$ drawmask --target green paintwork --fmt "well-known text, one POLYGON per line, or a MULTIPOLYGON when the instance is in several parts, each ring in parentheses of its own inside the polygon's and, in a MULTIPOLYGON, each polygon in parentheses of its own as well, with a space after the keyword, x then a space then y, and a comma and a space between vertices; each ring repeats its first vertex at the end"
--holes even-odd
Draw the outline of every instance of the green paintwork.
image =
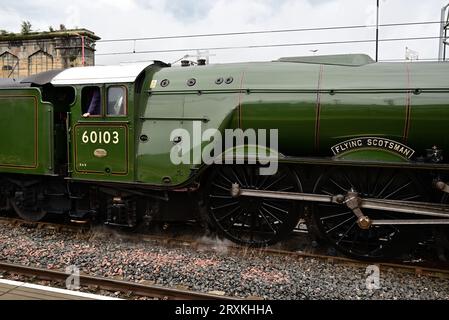
MULTIPOLYGON (((241 80, 241 71, 224 66, 213 66, 213 72, 203 72, 199 69, 164 68, 155 74, 154 79, 159 81, 151 96, 147 96, 146 104, 141 106, 140 117, 141 125, 138 135, 145 134, 150 138, 148 142, 138 142, 137 151, 137 181, 164 186, 180 185, 191 177, 192 172, 200 166, 201 153, 197 154, 190 164, 173 165, 170 159, 170 153, 175 144, 169 139, 172 131, 179 128, 187 130, 191 134, 193 133, 194 123, 200 123, 202 133, 209 128, 223 130, 231 125, 233 114, 238 104, 240 93, 238 92, 241 80), (196 78, 196 87, 206 90, 214 90, 200 95, 185 84, 189 78, 196 78), (232 76, 234 80, 230 85, 223 84, 217 89, 214 81, 219 77, 228 78, 232 76), (166 88, 160 87, 160 82, 165 79, 170 79, 170 85, 166 88), (166 178, 170 178, 169 182, 166 178)), ((204 146, 208 144, 191 141, 190 146, 204 146)))
MULTIPOLYGON (((288 157, 333 157, 330 148, 337 143, 354 138, 367 136, 382 137, 403 143, 416 150, 416 156, 425 155, 425 150, 435 145, 448 151, 449 143, 444 134, 444 125, 449 119, 449 109, 445 106, 449 98, 449 90, 446 77, 448 65, 439 63, 374 63, 369 59, 357 59, 353 57, 340 57, 332 62, 327 56, 321 59, 322 66, 311 59, 302 64, 297 57, 294 62, 282 62, 217 65, 187 68, 165 68, 156 73, 154 77, 158 82, 147 102, 145 110, 158 120, 145 119, 145 131, 155 131, 165 137, 149 144, 145 152, 139 152, 140 161, 136 169, 139 176, 139 181, 160 185, 162 177, 173 177, 171 185, 181 184, 192 166, 182 165, 173 167, 169 162, 169 153, 173 145, 167 138, 173 128, 181 127, 191 131, 191 118, 207 117, 211 120, 203 126, 203 130, 208 128, 279 129, 279 152, 288 157), (233 76, 234 81, 231 85, 215 84, 216 78, 233 76), (193 88, 186 85, 186 81, 191 78, 198 80, 193 88), (159 85, 163 79, 169 79, 170 85, 164 88, 159 85), (179 117, 175 122, 171 117, 179 117), (410 122, 406 121, 410 113, 410 122)), ((345 155, 342 160, 398 162, 405 159, 382 150, 360 150, 345 155)))
POLYGON ((325 155, 332 146, 342 141, 361 136, 387 137, 393 140, 402 142, 404 130, 406 113, 404 106, 404 95, 400 93, 386 93, 382 94, 382 99, 376 99, 376 95, 366 95, 344 94, 328 95, 324 95, 321 99, 321 108, 319 136, 316 147, 320 149, 320 154, 325 155))
MULTIPOLYGON (((190 164, 173 164, 169 156, 176 146, 172 130, 183 129, 192 136, 196 129, 203 133, 209 129, 218 129, 221 133, 226 129, 279 129, 279 151, 284 161, 294 162, 293 158, 350 161, 391 164, 403 162, 412 166, 418 163, 381 150, 354 150, 334 158, 330 147, 346 140, 361 137, 381 137, 403 143, 416 151, 415 158, 426 154, 426 150, 435 145, 447 152, 449 144, 445 129, 449 119, 449 63, 374 63, 364 55, 312 58, 286 58, 273 62, 226 64, 182 68, 151 65, 146 68, 142 88, 135 83, 122 83, 101 85, 104 104, 108 87, 115 85, 127 86, 128 114, 121 117, 99 117, 83 118, 81 110, 81 91, 86 85, 76 86, 76 102, 70 107, 68 144, 69 160, 69 177, 76 180, 137 183, 169 188, 185 185, 192 181, 203 165, 201 161, 201 150, 210 143, 183 139, 182 144, 196 151, 190 164), (118 143, 83 142, 83 133, 118 132, 118 143), (196 79, 195 86, 187 86, 188 79, 196 79), (169 80, 169 86, 161 87, 162 80, 169 80)), ((27 99, 0 99, 1 109, 17 110, 24 115, 16 121, 17 114, 11 110, 0 116, 2 136, 11 136, 12 131, 24 137, 2 142, 1 159, 5 163, 28 165, 32 162, 32 153, 27 147, 31 142, 31 104, 27 99)), ((43 174, 51 173, 53 144, 51 117, 52 105, 40 102, 39 89, 2 90, 0 94, 35 95, 39 103, 38 137, 39 143, 38 167, 31 172, 43 174)), ((0 167, 3 172, 26 172, 21 169, 0 167)))
POLYGON ((329 55, 315 56, 293 57, 287 57, 281 58, 277 61, 284 62, 307 63, 329 65, 352 66, 356 67, 365 65, 370 64, 375 62, 372 58, 365 54, 340 54, 338 55, 329 55))
POLYGON ((222 163, 227 163, 228 160, 231 165, 235 160, 239 160, 240 162, 244 163, 245 159, 254 161, 252 163, 256 163, 255 161, 259 161, 264 164, 268 164, 270 160, 271 161, 276 161, 284 156, 277 152, 277 150, 266 147, 259 145, 243 145, 241 146, 233 147, 225 150, 222 154, 218 155, 217 158, 222 160, 222 163))
POLYGON ((53 173, 53 108, 50 103, 42 102, 39 89, 31 88, 25 89, 7 89, 0 90, 0 137, 0 172, 13 173, 21 173, 47 175, 53 173))

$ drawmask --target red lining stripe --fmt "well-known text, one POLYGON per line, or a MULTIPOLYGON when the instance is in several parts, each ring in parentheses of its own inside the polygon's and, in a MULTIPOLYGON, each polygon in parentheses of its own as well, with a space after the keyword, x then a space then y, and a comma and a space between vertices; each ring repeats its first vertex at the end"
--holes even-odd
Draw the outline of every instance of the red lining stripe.
POLYGON ((245 74, 245 72, 243 71, 241 76, 239 92, 238 100, 238 104, 239 122, 239 128, 242 129, 243 129, 242 121, 243 123, 242 116, 242 104, 243 86, 245 74))
POLYGON ((403 138, 404 144, 407 144, 409 132, 410 131, 411 113, 411 102, 412 98, 411 93, 412 93, 411 86, 411 76, 410 69, 408 63, 406 63, 407 84, 406 99, 406 106, 405 104, 406 110, 406 116, 405 120, 403 138))
POLYGON ((320 65, 320 68, 318 82, 317 96, 316 109, 316 114, 315 135, 315 148, 317 152, 319 150, 320 138, 320 126, 321 106, 321 89, 323 74, 324 69, 324 65, 320 65))

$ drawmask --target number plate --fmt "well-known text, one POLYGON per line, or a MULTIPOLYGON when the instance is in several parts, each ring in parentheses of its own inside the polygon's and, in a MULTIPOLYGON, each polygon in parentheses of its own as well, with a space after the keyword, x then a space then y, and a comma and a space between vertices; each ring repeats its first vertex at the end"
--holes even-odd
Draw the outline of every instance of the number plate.
POLYGON ((84 124, 75 126, 74 133, 75 139, 74 150, 75 160, 74 158, 75 170, 81 173, 116 174, 126 175, 128 171, 128 138, 127 134, 128 130, 126 125, 114 126, 106 126, 97 124, 87 125, 84 124))

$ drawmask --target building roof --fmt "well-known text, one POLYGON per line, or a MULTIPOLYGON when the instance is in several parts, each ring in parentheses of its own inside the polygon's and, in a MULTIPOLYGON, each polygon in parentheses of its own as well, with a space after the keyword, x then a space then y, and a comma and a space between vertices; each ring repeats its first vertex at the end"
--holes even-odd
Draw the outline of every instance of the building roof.
POLYGON ((73 37, 84 36, 90 38, 94 40, 100 40, 101 38, 96 35, 91 31, 83 28, 81 29, 74 29, 51 31, 35 32, 31 32, 27 34, 17 33, 9 33, 0 35, 0 41, 9 41, 28 40, 47 39, 69 37, 73 37))
POLYGON ((78 67, 67 69, 58 74, 52 79, 51 84, 56 85, 88 84, 109 83, 125 83, 134 82, 142 71, 152 63, 145 62, 147 63, 129 64, 109 66, 78 67))

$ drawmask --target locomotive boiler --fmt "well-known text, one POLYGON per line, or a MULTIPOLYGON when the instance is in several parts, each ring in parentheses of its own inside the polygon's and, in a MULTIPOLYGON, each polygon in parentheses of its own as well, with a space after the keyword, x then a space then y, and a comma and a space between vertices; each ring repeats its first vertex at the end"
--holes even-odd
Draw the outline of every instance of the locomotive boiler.
POLYGON ((194 220, 208 225, 235 242, 255 246, 271 245, 289 235, 301 219, 306 221, 310 236, 327 241, 346 254, 362 258, 374 258, 400 254, 424 239, 441 238, 448 234, 449 208, 447 204, 449 163, 446 155, 449 145, 445 132, 449 118, 448 64, 435 62, 391 63, 376 63, 366 55, 325 56, 281 58, 277 61, 176 67, 157 61, 147 64, 74 68, 47 72, 15 82, 3 83, 0 92, 0 142, 1 204, 3 210, 14 209, 21 218, 39 220, 49 213, 64 214, 76 220, 95 218, 111 225, 133 227, 161 220, 194 220), (228 130, 239 130, 244 136, 239 145, 230 145, 216 138, 228 130), (200 137, 212 129, 215 134, 207 136, 221 147, 219 152, 207 150, 214 160, 210 164, 201 157, 210 145, 200 137), (251 131, 277 132, 262 145, 248 143, 251 131), (275 162, 277 169, 270 174, 262 174, 262 169, 275 162), (188 157, 189 161, 173 161, 173 153, 188 157), (99 102, 95 113, 91 108, 94 94, 99 102), (267 151, 260 157, 260 149, 267 151))

